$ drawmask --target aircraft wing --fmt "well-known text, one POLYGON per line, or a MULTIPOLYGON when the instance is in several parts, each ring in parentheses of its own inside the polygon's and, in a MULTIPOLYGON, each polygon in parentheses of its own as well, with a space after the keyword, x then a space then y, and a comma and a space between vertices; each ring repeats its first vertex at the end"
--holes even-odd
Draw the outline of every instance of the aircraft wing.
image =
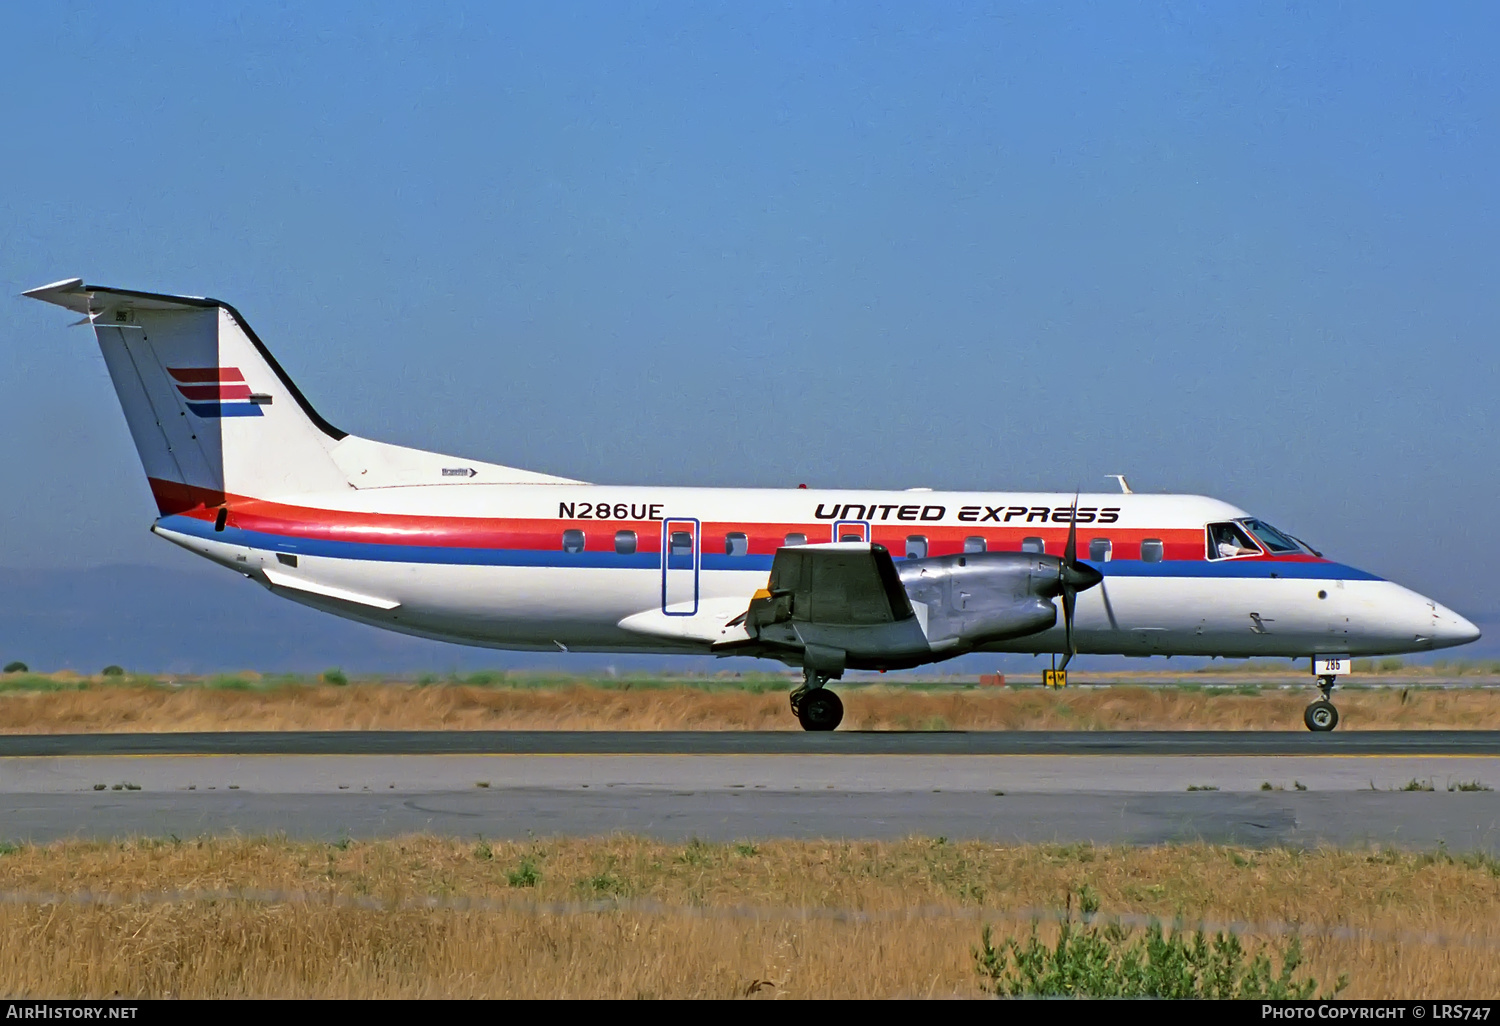
POLYGON ((754 597, 747 612, 747 625, 751 629, 788 620, 829 625, 871 625, 891 623, 913 618, 914 613, 886 547, 857 542, 781 547, 773 560, 768 587, 754 597))
POLYGON ((837 677, 848 664, 857 668, 881 668, 911 666, 914 654, 928 651, 925 634, 887 549, 877 544, 852 542, 783 547, 776 552, 767 588, 756 593, 743 616, 726 624, 725 639, 712 646, 716 653, 761 655, 816 668, 837 677), (743 639, 728 634, 734 627, 744 630, 743 639))

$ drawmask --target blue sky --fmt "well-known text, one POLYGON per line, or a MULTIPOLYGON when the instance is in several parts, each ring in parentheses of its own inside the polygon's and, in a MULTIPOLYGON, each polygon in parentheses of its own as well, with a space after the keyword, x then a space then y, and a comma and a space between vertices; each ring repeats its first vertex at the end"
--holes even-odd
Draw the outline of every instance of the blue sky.
MULTIPOLYGON (((131 288, 215 295, 239 307, 328 420, 361 435, 598 481, 665 484, 1104 489, 1103 474, 1126 473, 1138 490, 1209 493, 1251 509, 1324 550, 1477 615, 1500 610, 1496 440, 1500 144, 1494 6, 1341 4, 607 4, 557 5, 221 5, 51 6, 8 11, 0 165, 0 279, 9 294, 69 275, 131 288)), ((176 566, 192 558, 146 535, 153 508, 94 342, 58 309, 0 298, 0 567, 176 566)))

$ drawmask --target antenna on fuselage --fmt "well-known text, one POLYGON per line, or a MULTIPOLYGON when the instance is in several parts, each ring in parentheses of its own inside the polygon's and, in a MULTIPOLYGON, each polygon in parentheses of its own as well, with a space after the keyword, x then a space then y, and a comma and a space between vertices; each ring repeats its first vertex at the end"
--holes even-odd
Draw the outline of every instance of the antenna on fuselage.
POLYGON ((1106 479, 1116 480, 1123 494, 1133 494, 1132 490, 1129 485, 1124 475, 1114 474, 1109 475, 1105 475, 1106 479))

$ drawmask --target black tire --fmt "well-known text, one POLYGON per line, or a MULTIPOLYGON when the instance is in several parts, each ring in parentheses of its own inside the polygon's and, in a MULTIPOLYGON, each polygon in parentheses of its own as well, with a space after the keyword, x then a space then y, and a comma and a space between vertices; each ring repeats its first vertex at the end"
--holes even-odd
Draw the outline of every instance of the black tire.
POLYGON ((805 731, 831 731, 837 728, 842 719, 843 713, 842 703, 837 694, 825 688, 808 691, 802 698, 798 710, 798 718, 805 731))
POLYGON ((1337 710, 1333 704, 1325 700, 1316 700, 1306 708, 1304 715, 1305 726, 1311 731, 1318 732, 1332 731, 1338 725, 1339 717, 1337 710))

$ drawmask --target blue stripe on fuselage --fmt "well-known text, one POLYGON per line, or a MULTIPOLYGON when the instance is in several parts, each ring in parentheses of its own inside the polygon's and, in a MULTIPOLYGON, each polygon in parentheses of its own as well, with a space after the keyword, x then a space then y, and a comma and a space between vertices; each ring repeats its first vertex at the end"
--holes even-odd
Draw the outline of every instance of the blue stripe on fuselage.
MULTIPOLYGON (((162 529, 197 538, 274 552, 368 561, 458 565, 661 570, 661 553, 652 551, 623 554, 611 552, 568 552, 557 550, 491 549, 338 541, 247 531, 230 526, 216 532, 212 523, 190 517, 174 515, 156 521, 162 529)), ((1221 578, 1257 579, 1382 580, 1377 576, 1338 563, 1253 560, 1216 562, 1181 560, 1151 563, 1128 560, 1114 560, 1101 563, 1085 561, 1108 577, 1221 578)), ((773 555, 732 556, 703 552, 700 565, 703 571, 770 571, 773 555)))
POLYGON ((1378 581, 1384 578, 1349 566, 1333 562, 1310 562, 1252 559, 1217 562, 1185 560, 1150 562, 1135 560, 1113 560, 1106 562, 1085 561, 1108 577, 1183 577, 1229 579, 1266 579, 1363 580, 1378 581))

